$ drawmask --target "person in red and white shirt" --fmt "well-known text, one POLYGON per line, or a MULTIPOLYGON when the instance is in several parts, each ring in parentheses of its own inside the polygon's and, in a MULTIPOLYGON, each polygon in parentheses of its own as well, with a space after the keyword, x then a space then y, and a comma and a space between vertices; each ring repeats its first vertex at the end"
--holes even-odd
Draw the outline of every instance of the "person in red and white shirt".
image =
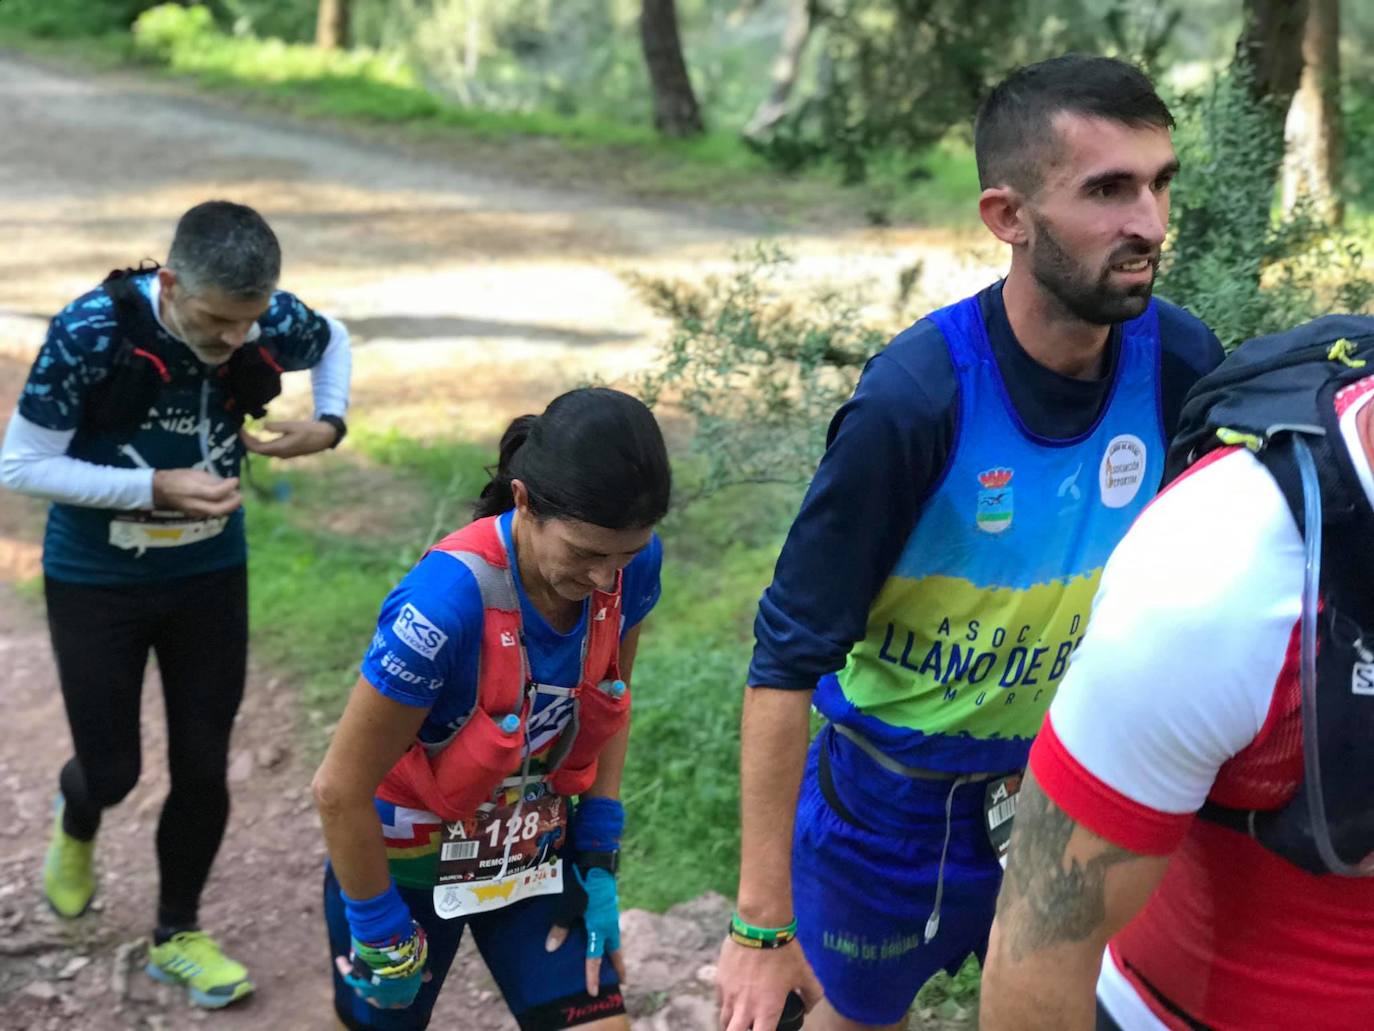
MULTIPOLYGON (((981 1016, 983 1031, 1321 1028, 1325 1031, 1374 1028, 1374 879, 1310 875, 1242 834, 1195 815, 1207 800, 1234 809, 1277 809, 1294 796, 1303 778, 1298 649, 1305 550, 1279 486, 1252 453, 1231 447, 1211 453, 1172 484, 1141 516, 1106 565, 1090 624, 1031 753, 983 981, 981 1016)), ((1373 376, 1349 386, 1336 397, 1341 430, 1365 493, 1374 505, 1373 376)))

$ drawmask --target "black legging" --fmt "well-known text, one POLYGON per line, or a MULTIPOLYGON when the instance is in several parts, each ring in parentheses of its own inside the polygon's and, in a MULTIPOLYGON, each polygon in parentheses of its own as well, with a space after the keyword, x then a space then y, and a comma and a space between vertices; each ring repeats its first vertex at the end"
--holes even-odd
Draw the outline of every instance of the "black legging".
POLYGON ((59 781, 65 801, 64 829, 83 841, 95 837, 102 810, 121 801, 136 784, 140 773, 140 698, 149 651, 155 652, 163 684, 171 787, 156 830, 160 883, 158 924, 163 927, 193 927, 197 924, 199 898, 222 837, 228 816, 227 759, 231 728, 243 694, 247 651, 247 568, 239 567, 148 585, 110 588, 45 580, 48 621, 76 755, 61 770, 59 781))

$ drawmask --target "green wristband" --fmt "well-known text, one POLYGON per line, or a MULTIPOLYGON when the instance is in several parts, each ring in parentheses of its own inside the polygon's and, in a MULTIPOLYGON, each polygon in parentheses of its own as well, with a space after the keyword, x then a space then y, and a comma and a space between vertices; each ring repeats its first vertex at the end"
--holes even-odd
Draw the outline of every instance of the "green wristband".
POLYGON ((731 917, 731 932, 745 938, 755 941, 768 943, 780 941, 790 941, 795 937, 797 926, 795 917, 785 926, 774 928, 763 928, 752 925, 743 920, 737 911, 731 917))

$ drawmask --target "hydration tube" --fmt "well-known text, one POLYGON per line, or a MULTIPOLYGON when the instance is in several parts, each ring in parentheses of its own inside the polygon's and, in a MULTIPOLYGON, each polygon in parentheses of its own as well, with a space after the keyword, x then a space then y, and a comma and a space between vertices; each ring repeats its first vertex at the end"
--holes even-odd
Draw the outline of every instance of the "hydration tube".
POLYGON ((1317 471, 1310 450, 1300 434, 1294 433, 1292 439, 1303 492, 1304 514, 1305 562, 1300 624, 1300 675, 1304 761, 1304 785, 1314 841, 1322 861, 1331 872, 1346 877, 1367 876, 1359 868, 1343 861, 1334 847, 1325 811, 1319 751, 1316 657, 1322 539, 1322 507, 1317 471))

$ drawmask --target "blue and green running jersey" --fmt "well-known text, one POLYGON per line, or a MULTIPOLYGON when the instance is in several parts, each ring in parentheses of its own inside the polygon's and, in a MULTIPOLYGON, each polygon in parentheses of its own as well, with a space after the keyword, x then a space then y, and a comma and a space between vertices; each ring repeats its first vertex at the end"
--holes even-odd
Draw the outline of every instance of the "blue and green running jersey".
POLYGON ((949 459, 868 613, 864 634, 852 647, 842 670, 821 678, 814 704, 829 719, 857 730, 891 757, 910 766, 955 771, 995 771, 1021 767, 1073 650, 1085 631, 1100 572, 1110 552, 1154 494, 1162 472, 1166 440, 1161 410, 1159 315, 1154 301, 1141 316, 1122 325, 1116 364, 1105 402, 1087 430, 1069 438, 1045 438, 1029 430, 1013 405, 991 347, 982 308, 976 296, 928 316, 944 338, 959 385, 957 427, 949 459))

